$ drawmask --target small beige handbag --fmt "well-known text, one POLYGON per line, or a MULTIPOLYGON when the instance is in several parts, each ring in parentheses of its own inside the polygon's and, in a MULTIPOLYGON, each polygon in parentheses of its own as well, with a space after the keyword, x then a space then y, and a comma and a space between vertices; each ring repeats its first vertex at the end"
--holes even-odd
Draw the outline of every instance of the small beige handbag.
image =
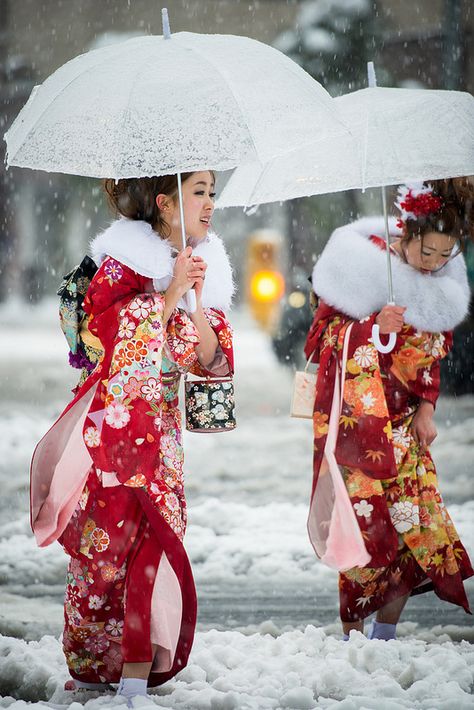
POLYGON ((313 352, 307 362, 304 371, 295 371, 293 394, 291 405, 290 416, 296 418, 312 419, 315 399, 316 395, 316 388, 319 365, 311 362, 314 352, 313 352), (311 364, 316 367, 315 371, 310 372, 308 369, 311 364))

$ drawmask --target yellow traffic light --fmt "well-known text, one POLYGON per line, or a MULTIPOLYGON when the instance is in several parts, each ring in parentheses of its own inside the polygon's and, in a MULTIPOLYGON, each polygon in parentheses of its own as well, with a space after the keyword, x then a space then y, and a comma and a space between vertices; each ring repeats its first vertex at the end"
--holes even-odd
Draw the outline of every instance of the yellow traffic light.
POLYGON ((277 323, 281 299, 285 292, 285 280, 281 271, 281 256, 283 239, 280 234, 272 230, 262 229, 251 234, 248 241, 246 266, 247 296, 252 315, 263 328, 271 332, 277 323))
POLYGON ((279 301, 283 295, 285 290, 285 284, 283 276, 280 272, 267 270, 260 270, 253 274, 250 283, 250 289, 252 298, 265 303, 273 303, 279 301))

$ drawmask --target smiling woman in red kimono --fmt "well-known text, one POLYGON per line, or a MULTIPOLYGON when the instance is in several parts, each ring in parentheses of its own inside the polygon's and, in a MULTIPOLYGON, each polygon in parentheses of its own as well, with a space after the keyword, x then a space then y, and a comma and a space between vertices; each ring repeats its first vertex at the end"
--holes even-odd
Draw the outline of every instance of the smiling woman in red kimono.
POLYGON ((146 686, 163 683, 186 665, 193 639, 196 617, 196 598, 191 568, 182 543, 186 525, 186 506, 183 483, 183 454, 178 392, 181 373, 226 375, 233 372, 232 333, 224 313, 229 307, 233 291, 231 268, 221 240, 208 232, 213 208, 214 174, 202 172, 182 176, 185 222, 194 247, 178 253, 180 230, 176 201, 176 179, 172 177, 125 180, 108 184, 112 200, 123 216, 92 242, 91 251, 98 268, 84 302, 90 332, 103 356, 63 413, 35 450, 31 470, 32 525, 38 544, 44 546, 58 539, 71 558, 67 575, 63 645, 74 688, 100 688, 120 680, 119 693, 128 696, 146 693, 146 686), (182 298, 192 285, 197 293, 197 311, 188 316, 182 298))
POLYGON ((465 194, 473 188, 463 180, 435 182, 435 187, 425 184, 402 189, 398 204, 402 216, 397 225, 391 223, 393 279, 398 306, 386 306, 386 254, 382 219, 363 219, 334 231, 311 276, 314 290, 320 300, 304 350, 319 363, 314 412, 314 477, 308 529, 317 553, 324 560, 328 550, 347 552, 356 537, 360 542, 354 563, 339 566, 340 617, 346 639, 351 629, 363 630, 363 619, 377 610, 368 638, 395 638, 396 625, 408 596, 433 589, 440 598, 470 610, 462 581, 473 574, 472 566, 447 511, 439 491, 435 467, 428 446, 437 434, 432 419, 439 391, 440 361, 451 348, 453 328, 463 320, 469 309, 470 293, 464 260, 458 249, 473 225, 465 211, 465 194), (336 506, 331 481, 330 452, 327 445, 331 430, 335 430, 333 451, 337 476, 342 477, 349 514, 338 518, 339 526, 333 525, 336 506), (398 332, 396 346, 390 354, 380 354, 372 343, 372 326, 378 323, 381 333, 398 332), (354 526, 344 539, 342 530, 347 528, 352 517, 354 526))

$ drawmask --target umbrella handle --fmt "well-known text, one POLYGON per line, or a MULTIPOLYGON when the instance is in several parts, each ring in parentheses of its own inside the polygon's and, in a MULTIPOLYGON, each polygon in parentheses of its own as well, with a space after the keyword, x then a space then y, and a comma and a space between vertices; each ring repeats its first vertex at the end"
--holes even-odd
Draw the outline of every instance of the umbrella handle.
POLYGON ((378 352, 385 354, 390 353, 394 349, 397 337, 397 333, 389 333, 389 338, 387 343, 383 344, 380 339, 380 330, 378 325, 374 324, 372 327, 372 339, 375 346, 378 352))

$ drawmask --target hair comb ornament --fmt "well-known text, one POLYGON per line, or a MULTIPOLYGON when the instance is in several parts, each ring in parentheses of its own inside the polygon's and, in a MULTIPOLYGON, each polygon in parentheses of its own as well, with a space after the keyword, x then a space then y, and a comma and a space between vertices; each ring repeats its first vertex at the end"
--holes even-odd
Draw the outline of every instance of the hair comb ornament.
POLYGON ((395 205, 400 212, 400 216, 397 222, 397 226, 401 228, 405 226, 408 219, 416 220, 420 217, 427 216, 439 212, 443 206, 442 198, 434 193, 433 188, 429 183, 417 182, 400 186, 398 190, 398 196, 395 205))

